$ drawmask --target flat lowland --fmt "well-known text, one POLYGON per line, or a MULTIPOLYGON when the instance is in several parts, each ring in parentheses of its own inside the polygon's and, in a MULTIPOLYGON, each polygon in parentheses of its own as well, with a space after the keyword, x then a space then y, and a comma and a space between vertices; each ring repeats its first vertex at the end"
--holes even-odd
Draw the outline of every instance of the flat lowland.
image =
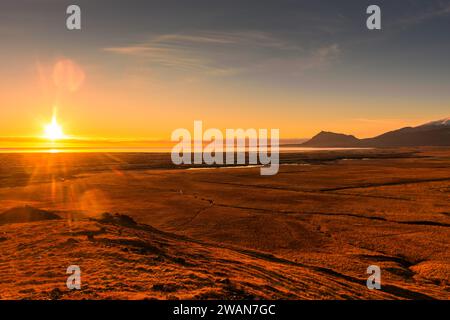
POLYGON ((173 168, 168 154, 81 153, 77 154, 0 154, 0 299, 237 299, 450 299, 450 148, 411 148, 400 149, 340 150, 281 154, 282 164, 277 176, 260 176, 260 168, 173 168), (66 268, 71 265, 79 265, 82 273, 82 290, 68 290, 66 286, 66 268), (381 267, 381 290, 370 290, 366 287, 367 269, 371 264, 381 267))

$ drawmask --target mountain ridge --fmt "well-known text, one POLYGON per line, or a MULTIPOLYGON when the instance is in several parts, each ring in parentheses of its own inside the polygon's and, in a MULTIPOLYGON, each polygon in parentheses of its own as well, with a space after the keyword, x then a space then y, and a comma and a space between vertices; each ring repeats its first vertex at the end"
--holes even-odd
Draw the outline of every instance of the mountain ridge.
POLYGON ((424 146, 450 146, 450 118, 446 118, 439 120, 430 122, 414 127, 405 127, 387 132, 371 138, 359 139, 352 135, 337 133, 326 131, 322 131, 304 143, 299 145, 303 147, 401 147, 424 146))

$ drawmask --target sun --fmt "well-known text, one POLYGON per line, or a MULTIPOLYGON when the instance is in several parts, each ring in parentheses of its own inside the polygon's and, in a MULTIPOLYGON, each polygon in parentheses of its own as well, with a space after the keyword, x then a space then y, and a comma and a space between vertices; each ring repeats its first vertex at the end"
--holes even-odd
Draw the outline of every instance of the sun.
POLYGON ((52 122, 44 126, 44 137, 52 141, 63 139, 65 136, 63 132, 62 127, 58 124, 56 119, 56 115, 53 115, 52 122))

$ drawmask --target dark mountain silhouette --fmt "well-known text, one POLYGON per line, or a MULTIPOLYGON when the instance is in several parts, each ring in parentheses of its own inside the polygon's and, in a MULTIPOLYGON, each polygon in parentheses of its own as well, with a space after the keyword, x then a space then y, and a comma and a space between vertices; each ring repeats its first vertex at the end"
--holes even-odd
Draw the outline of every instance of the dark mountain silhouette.
POLYGON ((337 133, 322 131, 310 140, 302 144, 302 146, 309 147, 331 147, 329 146, 338 147, 351 147, 360 142, 361 141, 352 135, 348 135, 337 133))
POLYGON ((358 139, 351 135, 342 134, 322 131, 311 139, 300 146, 305 147, 386 147, 419 146, 450 146, 450 118, 440 120, 431 122, 415 127, 407 127, 385 133, 372 138, 358 139))

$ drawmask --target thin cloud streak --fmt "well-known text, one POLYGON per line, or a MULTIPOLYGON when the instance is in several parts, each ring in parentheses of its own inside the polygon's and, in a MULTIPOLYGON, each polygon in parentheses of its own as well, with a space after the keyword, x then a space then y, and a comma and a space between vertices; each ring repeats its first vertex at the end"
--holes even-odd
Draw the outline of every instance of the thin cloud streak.
POLYGON ((257 31, 247 31, 243 32, 200 32, 196 34, 166 34, 157 36, 147 41, 118 47, 107 47, 102 50, 112 53, 131 56, 137 58, 145 59, 152 64, 184 70, 199 71, 210 75, 223 76, 235 75, 239 73, 266 72, 285 72, 289 70, 293 73, 299 73, 306 70, 322 67, 337 59, 341 52, 339 45, 335 43, 314 48, 308 50, 295 43, 291 43, 277 38, 270 34, 257 31), (284 57, 274 59, 273 56, 279 56, 284 57), (274 51, 279 54, 274 55, 274 51))
POLYGON ((439 2, 439 4, 428 11, 424 11, 414 15, 409 15, 403 18, 399 19, 392 24, 392 26, 399 26, 403 28, 407 28, 427 21, 432 19, 448 15, 450 14, 450 4, 446 3, 439 2))

